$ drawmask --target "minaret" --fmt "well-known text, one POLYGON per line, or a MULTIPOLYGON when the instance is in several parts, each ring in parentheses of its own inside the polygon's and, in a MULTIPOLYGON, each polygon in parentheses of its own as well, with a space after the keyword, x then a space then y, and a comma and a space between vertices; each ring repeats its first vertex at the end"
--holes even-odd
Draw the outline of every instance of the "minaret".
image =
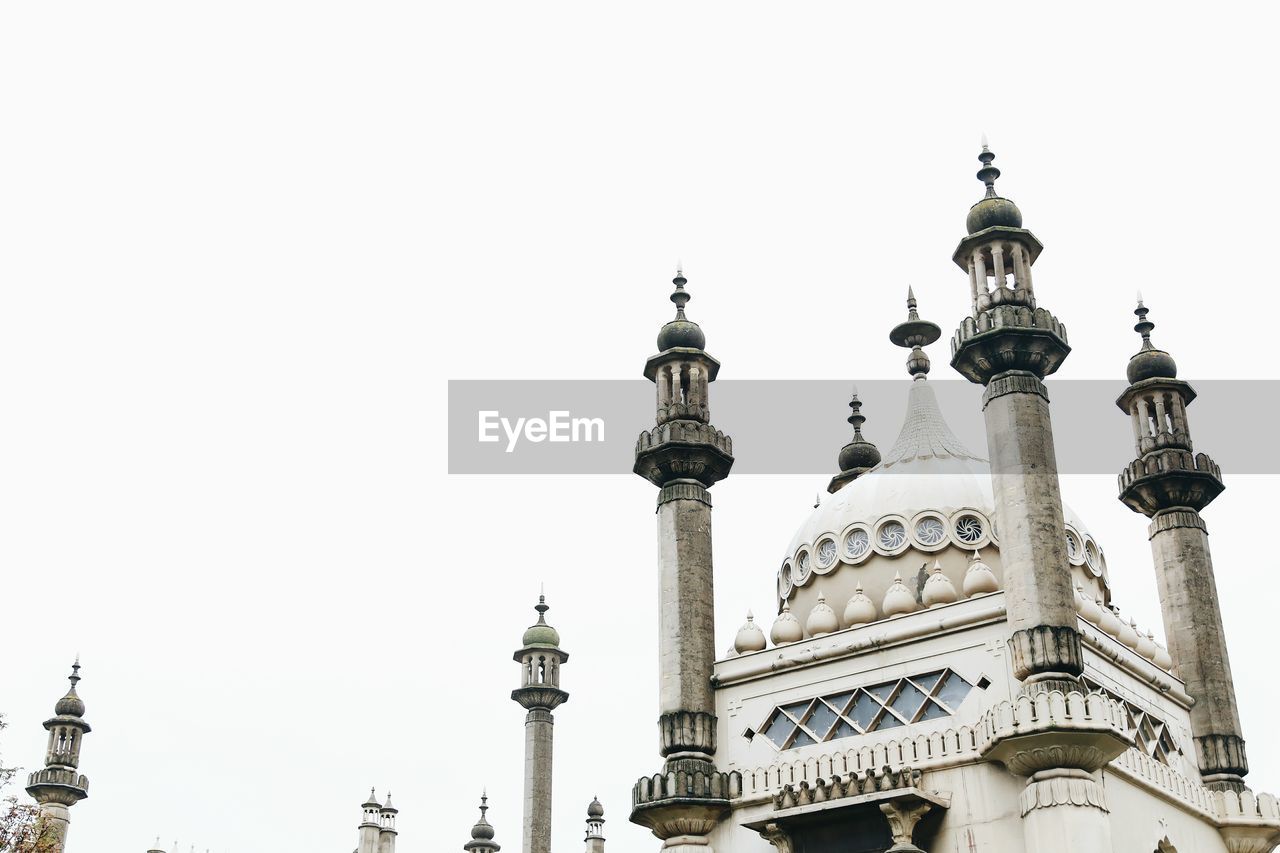
POLYGON ((537 605, 538 619, 523 635, 522 648, 514 653, 514 660, 522 665, 522 687, 512 691, 511 698, 528 710, 525 723, 525 757, 523 853, 549 853, 551 836, 553 745, 553 710, 569 699, 569 694, 560 689, 560 667, 568 658, 568 654, 559 648, 560 637, 557 631, 545 621, 545 613, 549 608, 541 594, 537 605))
POLYGON ((1030 272, 1043 247, 1031 232, 1022 228, 1022 215, 1014 203, 997 195, 994 184, 1000 173, 984 140, 977 177, 986 185, 985 197, 972 207, 967 218, 968 235, 959 243, 952 260, 969 275, 972 313, 962 321, 952 340, 952 366, 970 381, 984 385, 983 405, 1005 582, 1011 664, 1025 692, 1078 689, 1083 666, 1081 640, 1078 633, 1048 395, 1042 379, 1057 370, 1070 351, 1064 326, 1037 303, 1030 272))
POLYGON ((396 817, 398 810, 392 805, 391 792, 388 790, 385 804, 380 809, 379 818, 378 853, 395 853, 395 847, 397 834, 396 825, 396 817))
POLYGON ((594 798, 587 808, 585 847, 585 853, 604 853, 604 848, 605 839, 603 835, 604 809, 598 798, 594 798))
POLYGON ((711 680, 715 658, 710 487, 727 476, 733 462, 731 439, 710 424, 709 384, 715 380, 720 364, 705 351, 705 334, 685 316, 687 279, 677 270, 671 300, 677 307, 675 318, 663 326, 657 338, 658 353, 647 360, 643 374, 656 385, 656 426, 638 437, 633 471, 660 488, 657 504, 659 597, 660 753, 666 760, 661 775, 638 782, 631 820, 650 828, 668 850, 711 852, 705 838, 729 809, 725 778, 712 764, 716 748, 716 712, 711 680), (663 780, 674 782, 668 791, 663 780))
POLYGON ((496 832, 486 819, 487 805, 487 794, 482 794, 479 819, 473 827, 471 833, 471 839, 461 848, 468 853, 499 853, 501 847, 493 840, 496 832))
POLYGON ((40 836, 42 840, 42 853, 63 853, 69 824, 69 808, 88 796, 88 778, 78 772, 82 737, 92 730, 83 717, 85 705, 76 692, 80 667, 77 656, 70 678, 71 688, 55 705, 55 715, 43 724, 49 735, 44 769, 29 774, 27 791, 39 805, 40 836))
POLYGON ((831 480, 828 487, 828 492, 833 494, 880 463, 881 455, 875 444, 866 440, 862 434, 861 429, 867 418, 860 413, 862 405, 855 387, 849 405, 851 413, 847 420, 853 426, 854 432, 852 440, 841 449, 838 459, 840 470, 831 480))
POLYGON ((381 826, 380 819, 381 805, 377 799, 375 791, 372 787, 368 798, 362 805, 362 820, 359 826, 359 845, 356 853, 378 853, 379 838, 381 826))
POLYGON ((1127 369, 1128 387, 1116 403, 1131 418, 1135 439, 1135 459, 1119 476, 1120 500, 1133 510, 1152 518, 1148 530, 1159 590, 1166 638, 1175 668, 1195 702, 1191 710, 1192 733, 1203 781, 1211 788, 1242 790, 1248 769, 1205 523, 1199 514, 1223 489, 1218 466, 1205 453, 1194 453, 1186 408, 1197 396, 1191 385, 1177 378, 1177 367, 1171 355, 1152 346, 1150 334, 1155 325, 1147 320, 1148 310, 1138 298, 1136 331, 1142 335, 1142 347, 1131 359, 1127 369))

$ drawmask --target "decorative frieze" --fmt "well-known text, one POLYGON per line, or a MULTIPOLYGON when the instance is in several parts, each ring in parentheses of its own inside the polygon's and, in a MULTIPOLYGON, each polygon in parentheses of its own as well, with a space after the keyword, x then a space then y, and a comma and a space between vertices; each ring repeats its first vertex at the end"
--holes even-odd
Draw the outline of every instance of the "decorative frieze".
POLYGON ((1109 813, 1104 788, 1088 773, 1082 770, 1065 768, 1038 772, 1033 775, 1019 795, 1020 813, 1024 817, 1033 810, 1068 805, 1093 807, 1109 813))
POLYGON ((1083 673, 1083 654, 1080 635, 1073 627, 1063 626, 1041 625, 1036 627, 1013 632, 1008 642, 1014 674, 1021 681, 1036 673, 1057 675, 1061 681, 1083 673))
POLYGON ((714 754, 716 749, 716 716, 710 713, 681 710, 663 714, 659 717, 660 739, 660 754, 665 757, 679 752, 698 752, 708 755, 714 754))

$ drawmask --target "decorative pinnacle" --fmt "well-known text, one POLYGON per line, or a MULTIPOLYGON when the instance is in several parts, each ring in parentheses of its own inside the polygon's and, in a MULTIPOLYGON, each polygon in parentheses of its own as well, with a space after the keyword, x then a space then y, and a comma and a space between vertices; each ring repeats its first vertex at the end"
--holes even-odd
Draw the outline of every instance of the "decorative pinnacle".
POLYGON ((482 790, 482 793, 480 809, 482 819, 484 818, 488 808, 487 803, 487 788, 482 790))
POLYGON ((81 678, 78 673, 80 669, 79 656, 77 653, 72 669, 72 673, 68 680, 70 681, 73 689, 81 678))
POLYGON ((1151 342, 1150 337, 1151 332, 1154 328, 1155 324, 1147 319, 1147 315, 1150 311, 1144 304, 1142 300, 1141 294, 1139 291, 1137 306, 1133 313, 1139 318, 1139 322, 1134 326, 1134 330, 1142 335, 1142 350, 1150 350, 1154 348, 1151 342))
POLYGON ((691 295, 686 292, 684 286, 687 282, 682 271, 682 265, 678 265, 676 277, 672 280, 676 287, 675 291, 671 294, 670 299, 677 307, 676 319, 686 319, 684 311, 686 303, 691 299, 691 295))
POLYGON ((996 179, 1002 174, 999 169, 991 165, 996 156, 990 151, 985 132, 982 137, 982 151, 977 157, 984 166, 976 173, 976 177, 984 183, 986 187, 985 198, 998 198, 994 185, 996 179))
POLYGON ((861 427, 867 418, 861 414, 861 410, 862 404, 858 396, 855 385, 852 395, 851 400, 848 405, 852 411, 847 420, 854 428, 854 441, 863 441, 864 439, 861 433, 861 427))
POLYGON ((891 330, 890 339, 893 344, 912 350, 907 362, 908 373, 916 379, 923 379, 930 370, 930 360, 921 348, 938 340, 941 334, 941 328, 934 323, 920 319, 913 288, 909 287, 907 299, 908 319, 891 330))
POLYGON ((549 606, 545 602, 545 595, 539 595, 539 603, 535 605, 535 609, 538 613, 538 624, 546 624, 545 619, 545 613, 549 610, 549 606))

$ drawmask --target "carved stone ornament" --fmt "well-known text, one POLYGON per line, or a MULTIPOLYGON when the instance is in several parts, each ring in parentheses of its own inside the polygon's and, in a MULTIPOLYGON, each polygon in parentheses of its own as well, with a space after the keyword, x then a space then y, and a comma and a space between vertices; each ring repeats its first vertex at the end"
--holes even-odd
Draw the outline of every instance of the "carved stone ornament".
POLYGON ((1074 769, 1040 771, 1031 778, 1020 795, 1020 812, 1023 817, 1035 809, 1067 805, 1097 808, 1104 812, 1109 812, 1103 788, 1088 772, 1074 769))
POLYGON ((933 803, 926 801, 918 801, 910 804, 900 801, 888 801, 880 804, 880 809, 887 819, 894 844, 888 851, 901 851, 901 853, 925 853, 913 843, 913 835, 916 824, 933 808, 933 803))

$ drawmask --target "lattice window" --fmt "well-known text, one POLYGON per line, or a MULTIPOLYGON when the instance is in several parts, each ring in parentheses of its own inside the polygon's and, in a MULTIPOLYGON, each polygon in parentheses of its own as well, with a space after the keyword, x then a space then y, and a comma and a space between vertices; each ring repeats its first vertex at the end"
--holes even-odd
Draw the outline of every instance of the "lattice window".
POLYGON ((972 684, 949 668, 776 707, 757 731, 781 750, 884 730, 952 715, 973 688, 972 684))
POLYGON ((1167 765, 1176 767, 1182 751, 1163 720, 1147 712, 1140 707, 1089 679, 1085 679, 1085 683, 1091 692, 1098 692, 1121 704, 1128 716, 1131 730, 1135 732, 1136 748, 1160 762, 1167 765))

